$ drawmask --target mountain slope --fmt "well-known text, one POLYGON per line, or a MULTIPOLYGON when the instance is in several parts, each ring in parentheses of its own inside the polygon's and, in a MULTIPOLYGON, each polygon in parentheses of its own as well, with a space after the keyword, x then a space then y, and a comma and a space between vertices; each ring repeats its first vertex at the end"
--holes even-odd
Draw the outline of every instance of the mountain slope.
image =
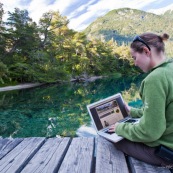
POLYGON ((169 10, 165 12, 163 16, 166 17, 166 20, 171 19, 169 20, 173 20, 173 10, 169 10))
POLYGON ((144 32, 154 32, 159 33, 161 34, 165 32, 169 34, 170 36, 173 35, 173 17, 171 17, 170 13, 166 13, 163 15, 158 15, 151 13, 149 13, 139 10, 127 8, 121 8, 123 9, 113 10, 107 13, 106 15, 99 18, 87 27, 84 31, 88 36, 89 37, 94 37, 100 39, 102 36, 107 41, 113 38, 115 40, 119 43, 131 41, 134 36, 134 35, 143 33, 144 32))

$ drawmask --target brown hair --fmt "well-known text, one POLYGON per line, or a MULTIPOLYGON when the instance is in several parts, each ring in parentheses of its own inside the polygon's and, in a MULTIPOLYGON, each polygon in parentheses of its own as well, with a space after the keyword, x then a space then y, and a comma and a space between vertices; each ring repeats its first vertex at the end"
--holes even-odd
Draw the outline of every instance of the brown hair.
MULTIPOLYGON (((155 47, 158 53, 159 52, 165 52, 165 46, 164 41, 168 40, 169 36, 168 34, 164 33, 163 35, 159 35, 152 33, 145 33, 138 36, 142 39, 143 39, 146 44, 150 47, 155 47)), ((130 46, 131 48, 140 53, 144 52, 143 51, 143 47, 146 46, 146 45, 139 41, 134 41, 136 42, 132 42, 130 46)))

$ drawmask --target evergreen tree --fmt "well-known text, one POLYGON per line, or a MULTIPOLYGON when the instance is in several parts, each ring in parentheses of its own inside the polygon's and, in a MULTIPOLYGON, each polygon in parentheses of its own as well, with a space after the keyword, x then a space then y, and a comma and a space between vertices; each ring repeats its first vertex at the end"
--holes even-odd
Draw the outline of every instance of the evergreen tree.
POLYGON ((36 25, 28 15, 28 11, 26 10, 21 10, 17 8, 15 8, 15 10, 13 13, 9 12, 9 18, 8 18, 6 23, 7 27, 5 35, 7 41, 6 42, 6 49, 8 50, 6 54, 7 55, 13 55, 16 53, 21 56, 24 60, 26 59, 28 60, 30 52, 35 49, 39 41, 39 38, 37 34, 37 27, 36 25))
POLYGON ((0 3, 0 59, 2 59, 2 55, 3 55, 5 51, 4 47, 5 49, 5 38, 3 34, 5 29, 3 23, 2 19, 3 17, 4 12, 3 8, 3 4, 0 3))

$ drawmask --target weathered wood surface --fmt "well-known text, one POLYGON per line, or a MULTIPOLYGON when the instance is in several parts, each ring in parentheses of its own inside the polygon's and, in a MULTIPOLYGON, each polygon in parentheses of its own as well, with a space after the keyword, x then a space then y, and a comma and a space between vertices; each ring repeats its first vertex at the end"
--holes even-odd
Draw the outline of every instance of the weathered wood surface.
POLYGON ((57 172, 67 150, 70 143, 70 138, 61 138, 63 139, 55 138, 51 138, 47 140, 41 148, 35 155, 27 165, 22 171, 22 173, 48 173, 57 172))
POLYGON ((3 173, 7 173, 20 172, 23 168, 33 156, 38 150, 41 146, 45 139, 46 138, 25 138, 23 141, 12 150, 4 157, 0 160, 0 172, 3 173))
POLYGON ((123 153, 116 149, 113 143, 107 141, 107 140, 100 137, 99 136, 97 144, 96 159, 96 173, 127 173, 129 172, 128 169, 125 157, 123 153))
POLYGON ((148 164, 140 161, 131 157, 128 157, 129 162, 130 164, 131 172, 134 173, 170 173, 170 170, 163 167, 159 167, 148 164))
MULTIPOLYGON (((68 172, 79 173, 88 173, 93 172, 94 146, 94 138, 79 138, 73 138, 72 143, 70 138, 51 138, 47 139, 43 138, 25 138, 22 142, 14 139, 13 138, 13 143, 17 143, 19 144, 15 147, 13 144, 14 148, 0 160, 0 172, 5 173, 16 173, 20 172, 25 173, 52 173, 59 172, 64 173, 68 172)), ((0 140, 1 144, 0 145, 3 153, 4 146, 9 142, 9 139, 0 140)))
POLYGON ((63 162, 58 172, 61 173, 88 173, 92 172, 92 168, 94 149, 94 139, 92 138, 74 138, 63 161, 63 162))
POLYGON ((0 159, 1 159, 8 153, 18 145, 23 139, 21 138, 16 138, 15 140, 11 138, 12 139, 9 138, 7 139, 0 139, 0 159))
POLYGON ((92 138, 80 137, 72 139, 68 137, 66 138, 48 138, 50 139, 43 138, 5 139, 0 139, 0 173, 65 173, 144 173, 170 173, 169 169, 153 166, 135 159, 131 157, 126 158, 123 153, 119 151, 115 148, 114 144, 100 137, 96 138, 92 138))

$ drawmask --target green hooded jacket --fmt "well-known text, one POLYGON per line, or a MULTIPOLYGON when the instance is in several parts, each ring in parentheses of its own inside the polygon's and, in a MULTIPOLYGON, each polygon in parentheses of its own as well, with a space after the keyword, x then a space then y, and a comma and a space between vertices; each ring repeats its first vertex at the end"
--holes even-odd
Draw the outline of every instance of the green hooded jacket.
POLYGON ((115 130, 117 134, 131 141, 137 142, 141 142, 149 146, 153 147, 163 145, 173 149, 173 65, 172 61, 167 61, 152 69, 146 78, 142 81, 140 89, 140 95, 144 105, 142 109, 132 108, 129 114, 133 117, 141 117, 140 122, 137 124, 124 123, 120 123, 115 130))

